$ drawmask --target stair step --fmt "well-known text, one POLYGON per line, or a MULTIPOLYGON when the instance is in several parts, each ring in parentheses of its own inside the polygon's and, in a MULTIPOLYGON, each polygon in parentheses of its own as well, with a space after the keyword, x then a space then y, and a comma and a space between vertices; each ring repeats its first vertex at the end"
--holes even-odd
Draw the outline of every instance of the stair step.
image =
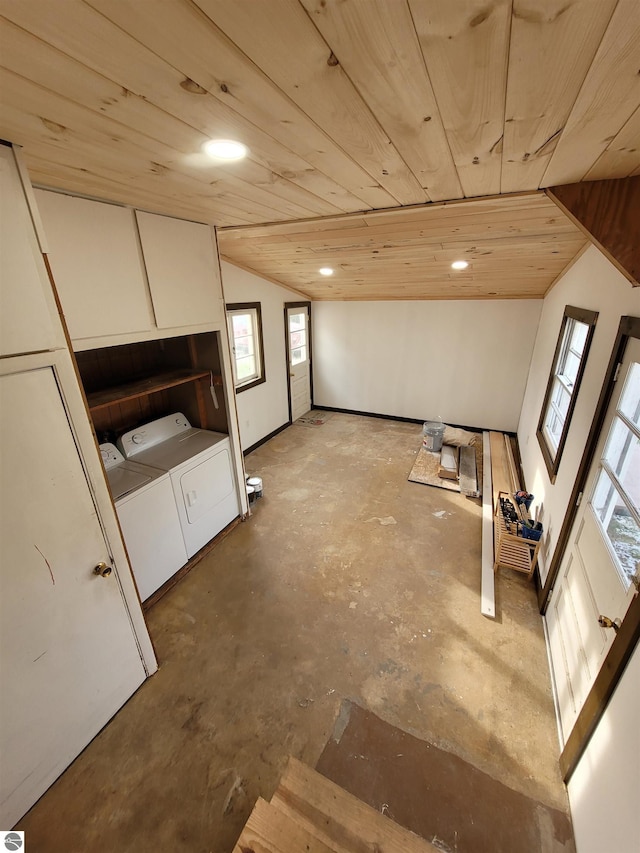
POLYGON ((335 853, 369 853, 374 850, 378 853, 438 853, 436 847, 391 820, 315 771, 291 757, 287 767, 270 805, 285 814, 335 853))
POLYGON ((259 797, 232 853, 335 853, 335 851, 309 832, 294 819, 259 797))

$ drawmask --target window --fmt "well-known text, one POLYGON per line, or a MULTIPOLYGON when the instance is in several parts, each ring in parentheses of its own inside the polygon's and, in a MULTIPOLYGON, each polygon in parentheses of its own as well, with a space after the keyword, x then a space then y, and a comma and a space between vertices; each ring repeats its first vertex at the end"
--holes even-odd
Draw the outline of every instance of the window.
POLYGON ((640 568, 640 363, 631 364, 600 462, 600 467, 591 501, 591 505, 611 551, 622 582, 626 591, 640 568))
POLYGON ((568 431, 597 318, 597 312, 566 306, 540 418, 537 431, 538 439, 551 481, 555 481, 568 431))
POLYGON ((262 337, 261 307, 259 303, 227 304, 227 312, 230 342, 233 357, 232 366, 236 391, 239 392, 253 387, 266 381, 262 337))

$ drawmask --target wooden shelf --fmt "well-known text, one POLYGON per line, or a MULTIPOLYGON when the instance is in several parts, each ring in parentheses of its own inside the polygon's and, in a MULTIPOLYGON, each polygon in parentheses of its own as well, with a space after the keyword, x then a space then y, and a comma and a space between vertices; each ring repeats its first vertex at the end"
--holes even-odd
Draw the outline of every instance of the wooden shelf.
MULTIPOLYGON (((92 413, 110 406, 190 382, 210 377, 209 371, 186 369, 179 369, 156 374, 152 376, 87 394, 89 408, 92 413)), ((214 377, 214 384, 218 384, 219 377, 214 377)))

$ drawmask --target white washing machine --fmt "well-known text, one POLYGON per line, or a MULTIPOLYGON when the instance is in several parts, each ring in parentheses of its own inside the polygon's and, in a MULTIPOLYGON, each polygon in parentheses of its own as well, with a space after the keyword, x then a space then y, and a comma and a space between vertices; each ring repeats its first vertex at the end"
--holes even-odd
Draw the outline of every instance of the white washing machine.
POLYGON ((126 458, 169 472, 188 557, 193 556, 239 514, 240 510, 233 467, 229 437, 221 433, 192 427, 183 414, 177 413, 157 420, 124 434, 118 442, 126 458))
POLYGON ((167 471, 127 460, 113 444, 106 443, 99 445, 110 488, 124 537, 141 600, 145 600, 186 563, 188 559, 170 478, 167 471))

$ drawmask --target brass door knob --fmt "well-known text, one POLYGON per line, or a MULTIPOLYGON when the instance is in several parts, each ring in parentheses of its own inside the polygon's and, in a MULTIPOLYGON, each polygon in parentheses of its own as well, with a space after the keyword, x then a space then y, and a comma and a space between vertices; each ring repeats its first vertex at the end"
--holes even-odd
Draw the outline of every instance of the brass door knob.
POLYGON ((104 562, 99 562, 94 568, 94 574, 103 577, 107 577, 111 575, 112 571, 112 567, 104 562))
POLYGON ((606 616, 600 614, 598 621, 601 627, 606 628, 612 628, 616 634, 621 626, 621 619, 617 618, 613 620, 606 616))

